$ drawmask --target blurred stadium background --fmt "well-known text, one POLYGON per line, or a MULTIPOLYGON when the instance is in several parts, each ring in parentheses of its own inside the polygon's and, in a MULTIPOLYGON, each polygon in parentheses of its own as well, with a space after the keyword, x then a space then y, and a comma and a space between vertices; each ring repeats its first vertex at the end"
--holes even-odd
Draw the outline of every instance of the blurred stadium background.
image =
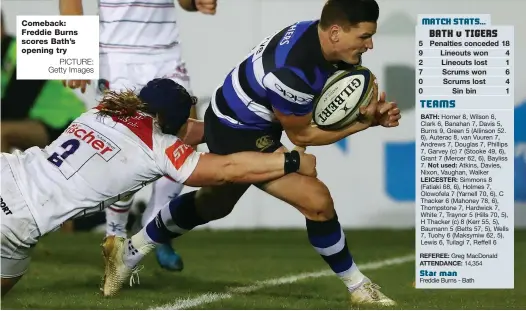
MULTIPOLYGON (((515 228, 526 228, 526 87, 526 59, 519 55, 526 55, 526 20, 526 0, 377 0, 381 6, 378 33, 374 38, 375 48, 364 56, 364 64, 377 75, 381 88, 387 92, 388 98, 396 100, 403 110, 403 117, 400 127, 391 130, 373 129, 326 147, 313 147, 308 150, 317 155, 319 178, 327 184, 332 193, 341 224, 349 229, 368 230, 356 240, 370 239, 379 244, 388 248, 364 251, 363 261, 392 257, 414 251, 412 236, 415 216, 414 191, 415 88, 414 83, 414 29, 417 14, 429 13, 472 14, 491 14, 492 25, 515 25, 515 173, 513 186, 515 195, 515 228), (396 244, 397 236, 404 246, 389 248, 390 243, 396 244), (399 230, 391 237, 384 230, 399 230)), ((192 90, 201 100, 199 115, 203 113, 209 95, 231 69, 261 38, 297 20, 318 18, 324 0, 229 0, 219 2, 217 16, 206 16, 177 10, 183 53, 191 79, 192 90)), ((226 234, 223 241, 216 233, 190 235, 178 246, 189 265, 194 262, 205 262, 192 242, 198 241, 218 251, 224 249, 231 254, 230 259, 224 258, 226 265, 231 260, 236 265, 237 256, 245 256, 235 246, 246 247, 247 241, 259 241, 257 229, 304 229, 304 219, 296 210, 256 189, 251 189, 245 194, 232 214, 225 218, 205 226, 210 229, 253 229, 257 231, 246 233, 247 238, 236 240, 226 234)), ((40 1, 15 1, 3 0, 2 4, 7 32, 15 34, 16 15, 58 15, 58 0, 40 1)), ((72 263, 85 251, 83 258, 92 256, 97 260, 99 238, 87 238, 83 232, 78 238, 69 236, 53 238, 80 252, 68 256, 72 263)), ((279 269, 276 276, 272 271, 275 267, 269 263, 268 274, 263 273, 255 274, 253 281, 304 270, 323 269, 324 265, 308 247, 302 232, 298 231, 297 235, 311 263, 299 263, 296 270, 279 269)), ((278 300, 275 304, 258 305, 244 304, 232 305, 212 304, 205 308, 340 308, 342 305, 290 305, 278 300)), ((37 246, 36 264, 32 271, 39 270, 34 280, 41 279, 48 268, 46 256, 53 258, 54 247, 44 239, 39 251, 37 246)), ((25 296, 9 307, 63 308, 76 301, 72 297, 50 305, 41 305, 25 296)), ((192 293, 192 286, 199 293, 205 290, 206 284, 194 284, 187 279, 194 268, 190 267, 182 282, 191 288, 177 290, 161 300, 192 293)), ((124 303, 117 305, 107 302, 99 302, 94 308, 141 308, 153 305, 150 301, 134 304, 124 303)), ((77 223, 77 230, 84 229, 101 221, 103 214, 77 223)), ((521 262, 525 260, 525 234, 516 234, 516 252, 522 249, 521 262)), ((84 0, 85 14, 97 14, 97 0, 84 0)), ((281 254, 277 251, 248 249, 261 259, 281 254)), ((88 107, 95 105, 93 85, 83 97, 88 107)), ((526 304, 518 295, 507 300, 510 306, 526 304)), ((137 197, 137 201, 146 201, 150 195, 148 186, 137 197)), ((278 248, 283 247, 282 243, 272 244, 263 238, 261 247, 278 248)), ((470 305, 464 298, 459 298, 472 308, 491 307, 489 300, 485 303, 470 305)), ((34 285, 25 283, 25 290, 42 289, 46 284, 34 285)), ((414 278, 412 264, 407 266, 408 282, 414 278)), ((445 305, 425 305, 421 308, 445 308, 445 305)), ((419 308, 417 303, 402 308, 419 308)), ((148 261, 149 266, 155 269, 155 261, 148 261)), ((522 296, 526 291, 524 280, 522 286, 522 296)), ((160 270, 149 272, 158 277, 160 270)), ((170 282, 168 276, 158 282, 170 282)), ((22 295, 23 288, 13 291, 22 295)), ((61 282, 57 279, 46 287, 61 282)), ((279 237, 271 233, 267 239, 279 237)), ((209 256, 219 256, 211 250, 209 256)), ((230 284, 216 285, 219 289, 230 284)), ((63 290, 77 291, 63 286, 63 290)), ((521 279, 526 279, 524 268, 521 279)), ((84 302, 85 308, 94 307, 84 302)), ((356 236, 350 230, 347 236, 356 236)), ((505 303, 498 308, 507 308, 505 303)), ((75 304, 75 308, 84 308, 75 304)))

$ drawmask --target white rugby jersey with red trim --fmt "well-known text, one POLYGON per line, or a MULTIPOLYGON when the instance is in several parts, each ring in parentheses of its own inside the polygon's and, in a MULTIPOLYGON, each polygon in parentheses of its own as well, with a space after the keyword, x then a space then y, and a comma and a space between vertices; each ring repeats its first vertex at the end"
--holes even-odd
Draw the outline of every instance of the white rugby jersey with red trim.
POLYGON ((146 114, 138 113, 132 117, 113 117, 99 115, 97 109, 92 109, 78 117, 57 139, 44 149, 33 147, 23 152, 18 151, 12 154, 3 154, 12 168, 15 179, 33 215, 42 234, 55 230, 64 222, 69 219, 101 210, 128 195, 136 192, 149 183, 164 175, 180 183, 185 182, 195 169, 201 153, 195 151, 175 136, 163 134, 154 119, 146 114))

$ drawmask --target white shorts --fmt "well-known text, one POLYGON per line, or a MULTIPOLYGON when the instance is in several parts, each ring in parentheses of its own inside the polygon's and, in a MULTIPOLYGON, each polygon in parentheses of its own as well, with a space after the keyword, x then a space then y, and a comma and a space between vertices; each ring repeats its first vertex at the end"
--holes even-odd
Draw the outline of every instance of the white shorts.
POLYGON ((26 202, 21 193, 15 180, 11 168, 4 157, 0 155, 1 175, 1 185, 0 192, 2 212, 1 227, 1 278, 14 278, 22 275, 27 271, 30 261, 30 253, 40 237, 40 232, 26 202))
POLYGON ((190 85, 190 79, 186 70, 185 63, 180 60, 168 60, 139 63, 128 63, 118 62, 115 58, 119 55, 101 55, 100 62, 100 80, 97 86, 97 100, 102 95, 102 91, 106 88, 117 91, 127 89, 133 89, 137 92, 150 81, 156 78, 170 78, 187 89, 191 94, 190 85))

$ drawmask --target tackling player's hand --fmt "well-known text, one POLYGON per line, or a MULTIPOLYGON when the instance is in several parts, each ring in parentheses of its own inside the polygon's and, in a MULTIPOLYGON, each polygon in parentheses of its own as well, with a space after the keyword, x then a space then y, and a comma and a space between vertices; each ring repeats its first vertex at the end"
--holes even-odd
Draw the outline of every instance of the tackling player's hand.
POLYGON ((294 148, 294 150, 298 151, 298 152, 300 156, 300 166, 297 172, 297 173, 308 176, 313 177, 317 177, 316 162, 316 158, 314 155, 305 153, 305 148, 294 148))
POLYGON ((216 11, 217 4, 217 0, 195 0, 195 4, 198 11, 204 14, 213 15, 215 15, 216 11))
POLYGON ((386 93, 383 91, 378 102, 375 125, 380 125, 384 127, 395 127, 399 125, 399 121, 401 118, 400 110, 395 102, 386 102, 386 93))
POLYGON ((91 84, 91 80, 62 80, 63 85, 66 87, 66 86, 72 89, 81 88, 81 92, 84 93, 85 93, 87 85, 89 84, 90 85, 91 84))

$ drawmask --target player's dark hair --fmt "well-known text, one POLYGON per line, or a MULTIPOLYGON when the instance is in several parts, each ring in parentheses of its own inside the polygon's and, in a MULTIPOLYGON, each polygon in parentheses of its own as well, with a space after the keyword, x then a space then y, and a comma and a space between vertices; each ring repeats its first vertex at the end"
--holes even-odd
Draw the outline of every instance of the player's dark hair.
POLYGON ((337 24, 344 27, 349 26, 354 26, 359 23, 364 22, 377 22, 379 15, 379 6, 375 0, 327 0, 327 1, 323 8, 319 24, 322 29, 326 29, 332 25, 337 24))

